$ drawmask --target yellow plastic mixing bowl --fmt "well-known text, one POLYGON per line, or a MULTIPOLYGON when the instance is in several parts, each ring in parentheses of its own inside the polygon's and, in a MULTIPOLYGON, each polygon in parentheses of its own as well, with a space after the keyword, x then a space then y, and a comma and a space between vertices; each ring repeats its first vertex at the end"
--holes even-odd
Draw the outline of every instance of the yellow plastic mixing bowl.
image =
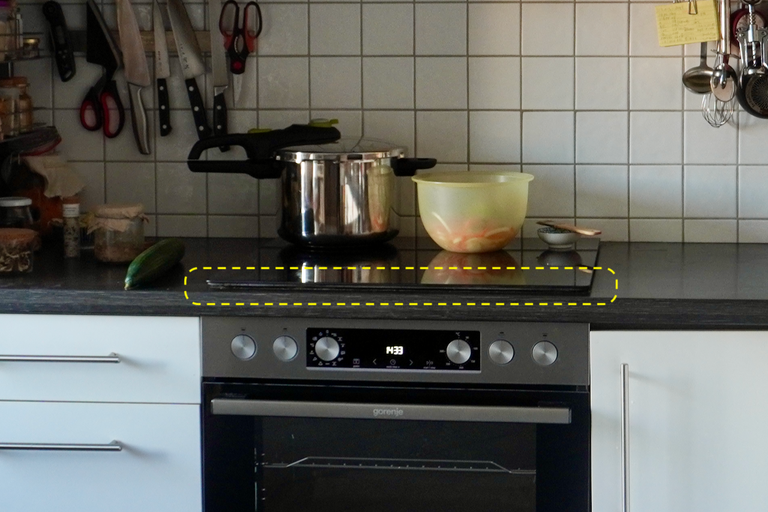
POLYGON ((448 251, 464 253, 478 253, 496 251, 507 245, 519 232, 526 215, 528 194, 528 184, 534 177, 527 173, 488 171, 466 172, 435 172, 421 174, 412 178, 417 184, 417 195, 421 219, 428 234, 439 246, 448 251))

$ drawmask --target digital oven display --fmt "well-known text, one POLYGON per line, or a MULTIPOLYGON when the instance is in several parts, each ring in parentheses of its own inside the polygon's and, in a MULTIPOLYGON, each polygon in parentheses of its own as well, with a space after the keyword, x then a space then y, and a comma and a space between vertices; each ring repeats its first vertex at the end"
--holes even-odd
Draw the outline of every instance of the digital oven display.
POLYGON ((323 368, 395 370, 423 370, 480 371, 480 331, 362 329, 308 328, 306 332, 307 354, 307 368, 323 368))

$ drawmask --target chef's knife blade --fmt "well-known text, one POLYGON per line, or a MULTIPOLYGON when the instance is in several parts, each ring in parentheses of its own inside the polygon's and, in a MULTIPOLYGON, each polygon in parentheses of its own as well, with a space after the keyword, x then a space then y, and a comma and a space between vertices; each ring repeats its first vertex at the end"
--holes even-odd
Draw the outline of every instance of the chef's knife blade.
POLYGON ((104 68, 110 77, 122 66, 122 59, 120 51, 109 30, 95 1, 93 0, 87 0, 86 17, 86 58, 87 62, 97 64, 104 68))
POLYGON ((168 12, 176 44, 195 123, 199 138, 205 138, 211 136, 211 130, 208 124, 204 103, 195 78, 205 73, 205 67, 201 52, 197 42, 196 36, 183 3, 179 0, 168 0, 168 12))
MULTIPOLYGON (((221 10, 221 0, 209 0, 209 19, 213 88, 214 95, 213 114, 213 135, 224 135, 228 133, 227 126, 228 122, 225 92, 229 84, 224 45, 224 37, 218 29, 221 10)), ((230 146, 221 146, 220 151, 228 151, 230 146)))
POLYGON ((141 90, 151 84, 147 60, 144 51, 139 27, 130 0, 117 0, 118 27, 125 71, 125 77, 129 87, 132 121, 134 133, 141 154, 150 154, 149 144, 147 115, 141 96, 141 90))
POLYGON ((161 12, 160 4, 155 0, 153 7, 153 25, 155 52, 155 75, 157 87, 159 115, 160 135, 164 137, 170 134, 172 130, 170 119, 170 104, 167 78, 170 77, 170 68, 168 51, 164 24, 161 12))

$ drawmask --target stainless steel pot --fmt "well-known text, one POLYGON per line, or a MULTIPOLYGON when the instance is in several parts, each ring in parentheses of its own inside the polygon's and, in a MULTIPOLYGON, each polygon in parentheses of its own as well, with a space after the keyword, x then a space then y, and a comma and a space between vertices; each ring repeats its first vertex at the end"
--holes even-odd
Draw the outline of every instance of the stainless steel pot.
MULTIPOLYGON (((394 181, 396 176, 413 176, 417 169, 429 169, 437 163, 434 159, 404 158, 405 149, 386 142, 366 139, 343 139, 331 144, 325 144, 328 140, 309 140, 320 144, 305 145, 281 144, 278 150, 269 141, 270 135, 294 129, 295 125, 285 130, 256 134, 215 137, 198 142, 190 153, 189 168, 195 172, 244 172, 258 178, 281 178, 280 197, 281 213, 278 234, 287 241, 304 246, 339 246, 362 245, 389 240, 398 234, 397 216, 393 215, 394 197, 394 181), (199 161, 202 150, 222 145, 240 145, 245 147, 249 160, 245 162, 199 161), (267 158, 257 156, 255 143, 265 144, 274 149, 267 158)), ((337 130, 333 128, 299 127, 316 135, 315 130, 337 130)))

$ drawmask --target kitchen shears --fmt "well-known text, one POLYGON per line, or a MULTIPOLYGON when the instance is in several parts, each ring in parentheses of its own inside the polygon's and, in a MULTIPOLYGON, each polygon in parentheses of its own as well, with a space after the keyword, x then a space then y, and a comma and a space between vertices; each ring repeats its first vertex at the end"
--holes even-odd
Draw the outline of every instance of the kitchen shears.
POLYGON ((219 24, 220 31, 224 38, 224 45, 230 58, 230 71, 237 75, 244 73, 246 61, 249 54, 254 52, 256 48, 256 41, 262 30, 262 12, 257 2, 251 1, 245 5, 241 22, 240 15, 241 9, 236 0, 229 0, 223 3, 219 24))
POLYGON ((120 98, 114 76, 115 72, 123 66, 122 56, 94 0, 87 0, 86 7, 86 22, 87 26, 86 35, 86 61, 100 65, 103 69, 101 78, 90 88, 80 106, 80 120, 83 127, 90 131, 97 131, 103 128, 104 133, 107 138, 115 138, 121 131, 125 122, 125 110, 120 98))
POLYGON ((114 138, 121 132, 125 122, 125 111, 118 92, 115 80, 110 72, 105 72, 96 84, 89 89, 80 107, 80 120, 83 127, 90 131, 97 131, 103 128, 104 134, 107 138, 114 138), (112 115, 118 116, 116 121, 111 120, 112 115))

